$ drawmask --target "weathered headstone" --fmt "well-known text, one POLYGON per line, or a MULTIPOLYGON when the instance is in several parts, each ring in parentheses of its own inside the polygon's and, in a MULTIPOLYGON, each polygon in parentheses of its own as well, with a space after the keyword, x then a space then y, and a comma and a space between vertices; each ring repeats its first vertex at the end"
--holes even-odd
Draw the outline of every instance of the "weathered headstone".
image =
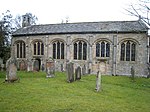
POLYGON ((61 64, 61 71, 63 72, 64 71, 63 66, 63 64, 61 64))
POLYGON ((9 58, 11 59, 7 60, 6 65, 7 72, 6 73, 6 77, 5 81, 8 82, 13 82, 19 80, 19 78, 17 76, 17 72, 16 74, 17 70, 16 64, 17 66, 16 62, 17 64, 17 62, 15 58, 9 58))
POLYGON ((45 67, 44 68, 44 64, 42 64, 42 69, 41 67, 42 71, 44 71, 45 67))
POLYGON ((100 71, 98 71, 96 77, 96 89, 97 93, 99 91, 101 91, 101 75, 100 71))
POLYGON ((86 75, 86 66, 84 65, 82 69, 82 75, 86 75))
POLYGON ((20 70, 26 70, 26 66, 25 61, 21 61, 20 64, 20 68, 19 66, 20 70))
POLYGON ((27 70, 28 72, 32 71, 32 61, 28 60, 27 63, 27 70))
POLYGON ((1 71, 4 71, 4 64, 1 64, 1 71))
POLYGON ((91 74, 91 69, 88 69, 88 74, 91 74))
POLYGON ((131 68, 131 78, 133 82, 135 78, 135 71, 133 65, 131 68))
POLYGON ((147 78, 150 78, 150 63, 147 63, 148 67, 148 73, 147 78))
POLYGON ((71 61, 69 64, 68 62, 66 68, 67 78, 67 82, 71 83, 72 82, 74 81, 74 74, 73 63, 71 61))
POLYGON ((34 60, 33 69, 33 71, 39 71, 39 61, 38 60, 34 60))
POLYGON ((82 67, 78 66, 75 71, 75 80, 80 80, 81 78, 81 68, 82 67))
POLYGON ((56 76, 55 75, 55 64, 54 60, 47 60, 46 63, 46 72, 47 76, 46 77, 48 78, 56 76))

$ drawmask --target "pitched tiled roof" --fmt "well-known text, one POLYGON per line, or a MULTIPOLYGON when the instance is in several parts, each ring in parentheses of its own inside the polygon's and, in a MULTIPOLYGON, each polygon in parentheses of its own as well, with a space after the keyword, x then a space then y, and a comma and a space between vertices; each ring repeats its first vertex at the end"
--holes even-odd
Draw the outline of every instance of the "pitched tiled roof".
POLYGON ((98 22, 92 22, 74 23, 70 23, 54 24, 38 25, 34 25, 26 27, 19 29, 15 32, 14 31, 13 36, 30 35, 34 35, 51 34, 61 34, 78 33, 102 33, 125 32, 145 32, 147 31, 147 27, 146 26, 143 22, 139 20, 140 21, 116 21, 98 22))

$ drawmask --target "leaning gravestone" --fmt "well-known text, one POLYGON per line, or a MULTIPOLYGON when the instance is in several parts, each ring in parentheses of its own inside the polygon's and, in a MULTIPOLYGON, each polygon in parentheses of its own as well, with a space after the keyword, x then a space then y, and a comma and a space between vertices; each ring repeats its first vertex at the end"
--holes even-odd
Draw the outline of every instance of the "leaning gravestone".
POLYGON ((34 60, 33 69, 33 71, 39 71, 39 61, 38 60, 34 60))
POLYGON ((99 91, 101 91, 101 75, 100 71, 98 71, 96 77, 96 89, 97 93, 99 91))
POLYGON ((133 65, 131 68, 131 78, 133 82, 135 78, 135 71, 133 65))
POLYGON ((4 64, 1 64, 1 71, 4 71, 4 64))
POLYGON ((63 64, 61 64, 61 71, 63 72, 64 71, 63 66, 63 64))
POLYGON ((82 69, 82 74, 85 75, 86 75, 86 66, 84 65, 82 69))
POLYGON ((66 68, 67 78, 67 82, 71 83, 72 82, 74 81, 74 74, 73 63, 71 61, 69 64, 68 62, 66 68))
POLYGON ((42 71, 44 71, 45 67, 43 63, 42 65, 42 69, 41 67, 42 71))
POLYGON ((78 66, 75 71, 75 80, 80 80, 81 78, 81 68, 82 67, 78 66))
POLYGON ((148 73, 147 78, 150 78, 150 63, 147 63, 148 67, 148 73))
POLYGON ((47 60, 46 63, 46 71, 47 77, 46 75, 47 78, 52 77, 56 76, 55 75, 55 64, 54 60, 47 60))
POLYGON ((7 60, 6 64, 7 74, 6 72, 6 77, 5 81, 8 82, 13 82, 18 80, 19 78, 17 76, 17 72, 16 74, 17 70, 17 66, 16 68, 17 64, 16 59, 14 58, 9 58, 9 60, 7 60))
POLYGON ((33 61, 29 60, 27 62, 27 70, 28 72, 32 71, 32 62, 33 61))

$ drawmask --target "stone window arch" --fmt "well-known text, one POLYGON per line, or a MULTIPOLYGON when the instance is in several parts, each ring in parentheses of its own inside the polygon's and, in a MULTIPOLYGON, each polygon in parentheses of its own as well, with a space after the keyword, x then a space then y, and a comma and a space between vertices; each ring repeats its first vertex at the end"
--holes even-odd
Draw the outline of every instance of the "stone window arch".
POLYGON ((136 43, 130 40, 128 40, 121 43, 121 51, 120 60, 123 61, 135 61, 136 55, 136 43))
POLYGON ((74 45, 74 59, 77 60, 87 60, 87 43, 86 42, 82 40, 77 40, 79 41, 74 42, 73 47, 74 45))
POLYGON ((44 45, 42 41, 38 40, 37 40, 33 42, 33 55, 44 55, 44 45))
POLYGON ((16 44, 16 54, 17 58, 26 58, 26 45, 24 41, 20 40, 21 41, 17 41, 16 44))
POLYGON ((64 44, 65 46, 64 42, 63 42, 59 40, 55 41, 52 43, 53 47, 53 58, 56 59, 64 59, 64 44))
POLYGON ((96 57, 110 57, 110 43, 106 41, 100 41, 96 43, 96 57))

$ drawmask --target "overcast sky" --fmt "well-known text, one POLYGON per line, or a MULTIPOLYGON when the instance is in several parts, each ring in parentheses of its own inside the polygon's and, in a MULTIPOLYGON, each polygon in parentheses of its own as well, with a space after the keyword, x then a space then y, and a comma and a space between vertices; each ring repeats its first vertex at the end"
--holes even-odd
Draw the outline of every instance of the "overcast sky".
POLYGON ((28 12, 30 12, 38 17, 39 23, 42 24, 60 23, 67 18, 69 18, 69 22, 85 22, 104 21, 109 21, 132 20, 136 20, 137 18, 132 17, 126 14, 124 8, 127 8, 129 4, 134 3, 132 4, 136 3, 137 0, 1 0, 0 4, 0 14, 4 12, 6 12, 6 10, 10 10, 10 11, 13 15, 17 15, 18 14, 22 15, 28 12))

